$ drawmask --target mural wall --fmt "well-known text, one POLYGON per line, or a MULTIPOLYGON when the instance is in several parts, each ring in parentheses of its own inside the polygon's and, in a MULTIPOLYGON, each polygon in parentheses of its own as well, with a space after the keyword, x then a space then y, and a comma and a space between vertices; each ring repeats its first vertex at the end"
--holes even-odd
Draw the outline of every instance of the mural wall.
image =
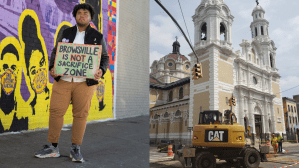
MULTIPOLYGON (((0 133, 48 127, 50 98, 54 79, 50 75, 48 70, 51 53, 57 38, 61 34, 63 30, 76 24, 75 20, 72 15, 72 11, 74 6, 79 3, 90 3, 94 8, 96 12, 95 16, 91 23, 92 27, 103 33, 106 43, 110 59, 109 63, 109 67, 103 79, 100 81, 92 100, 91 108, 89 112, 88 121, 110 118, 113 118, 114 73, 115 51, 116 53, 116 0, 0 0, 0 83, 1 87, 0 92, 0 133)), ((70 105, 64 118, 64 124, 68 124, 72 123, 72 105, 70 101, 70 105)))

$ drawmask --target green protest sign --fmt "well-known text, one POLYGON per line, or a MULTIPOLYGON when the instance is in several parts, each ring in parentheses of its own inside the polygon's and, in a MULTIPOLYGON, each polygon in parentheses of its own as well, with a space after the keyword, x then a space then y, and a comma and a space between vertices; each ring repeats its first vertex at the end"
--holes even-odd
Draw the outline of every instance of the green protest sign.
POLYGON ((75 44, 76 43, 65 43, 59 42, 58 44, 56 56, 54 66, 54 74, 60 76, 74 77, 87 78, 94 78, 94 74, 97 73, 97 69, 99 69, 100 62, 102 49, 101 45, 75 44))

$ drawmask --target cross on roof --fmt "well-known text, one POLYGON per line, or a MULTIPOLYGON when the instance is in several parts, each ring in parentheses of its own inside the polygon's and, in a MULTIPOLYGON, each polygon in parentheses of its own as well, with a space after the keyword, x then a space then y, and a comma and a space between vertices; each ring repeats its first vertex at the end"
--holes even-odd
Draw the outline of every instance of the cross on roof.
POLYGON ((175 39, 176 37, 176 42, 178 38, 176 35, 175 39))

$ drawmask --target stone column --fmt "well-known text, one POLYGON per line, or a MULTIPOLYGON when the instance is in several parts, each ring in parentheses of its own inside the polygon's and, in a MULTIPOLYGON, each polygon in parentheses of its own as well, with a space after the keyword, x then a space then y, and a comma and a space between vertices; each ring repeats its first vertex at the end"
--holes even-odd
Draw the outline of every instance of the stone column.
POLYGON ((245 125, 244 120, 245 115, 244 108, 244 97, 241 90, 239 92, 239 122, 240 124, 245 126, 244 123, 245 125))
POLYGON ((249 123, 250 127, 251 125, 252 131, 255 135, 255 123, 253 111, 252 106, 252 99, 251 95, 249 95, 248 102, 248 111, 249 123))
POLYGON ((272 64, 273 62, 273 68, 276 68, 276 53, 274 53, 273 56, 272 60, 273 60, 272 64))
POLYGON ((242 75, 241 68, 241 64, 239 61, 238 66, 238 82, 237 82, 239 85, 242 84, 242 75))
MULTIPOLYGON (((270 95, 271 94, 273 94, 272 89, 272 75, 270 75, 269 80, 269 87, 268 87, 270 95)), ((272 101, 273 101, 273 100, 272 99, 272 101)))
POLYGON ((273 99, 271 103, 270 101, 270 107, 271 119, 271 123, 272 121, 271 125, 273 129, 273 132, 277 133, 276 132, 276 127, 275 112, 274 110, 273 99))
POLYGON ((250 87, 250 67, 248 67, 247 74, 247 87, 250 87))
POLYGON ((265 120, 263 120, 265 127, 265 133, 270 133, 269 122, 268 123, 269 119, 267 104, 266 98, 263 102, 264 106, 264 114, 265 118, 264 116, 265 120))
POLYGON ((265 78, 265 76, 266 75, 262 74, 262 79, 261 77, 262 83, 262 92, 266 91, 265 90, 265 80, 264 82, 265 78))

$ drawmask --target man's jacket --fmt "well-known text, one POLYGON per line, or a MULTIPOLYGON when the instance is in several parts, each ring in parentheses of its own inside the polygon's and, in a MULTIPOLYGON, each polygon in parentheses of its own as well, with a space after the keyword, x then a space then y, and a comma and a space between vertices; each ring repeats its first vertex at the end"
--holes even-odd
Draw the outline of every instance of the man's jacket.
MULTIPOLYGON (((99 69, 101 69, 103 73, 102 75, 104 75, 105 74, 108 67, 109 62, 109 58, 106 45, 105 40, 102 34, 96 30, 94 29, 89 25, 88 26, 85 31, 84 45, 85 44, 98 45, 102 45, 102 51, 100 64, 99 69)), ((77 26, 73 26, 64 30, 62 34, 58 39, 55 46, 52 51, 51 56, 49 70, 51 70, 54 66, 54 62, 56 54, 58 41, 59 42, 62 42, 62 39, 67 39, 70 41, 67 43, 73 43, 74 40, 77 32, 77 26)), ((98 84, 98 81, 96 81, 93 79, 86 79, 86 82, 88 86, 90 86, 98 84)), ((61 77, 62 76, 57 76, 59 77, 53 78, 58 82, 61 77)))
POLYGON ((280 134, 277 139, 279 141, 277 142, 282 142, 283 138, 280 134))

